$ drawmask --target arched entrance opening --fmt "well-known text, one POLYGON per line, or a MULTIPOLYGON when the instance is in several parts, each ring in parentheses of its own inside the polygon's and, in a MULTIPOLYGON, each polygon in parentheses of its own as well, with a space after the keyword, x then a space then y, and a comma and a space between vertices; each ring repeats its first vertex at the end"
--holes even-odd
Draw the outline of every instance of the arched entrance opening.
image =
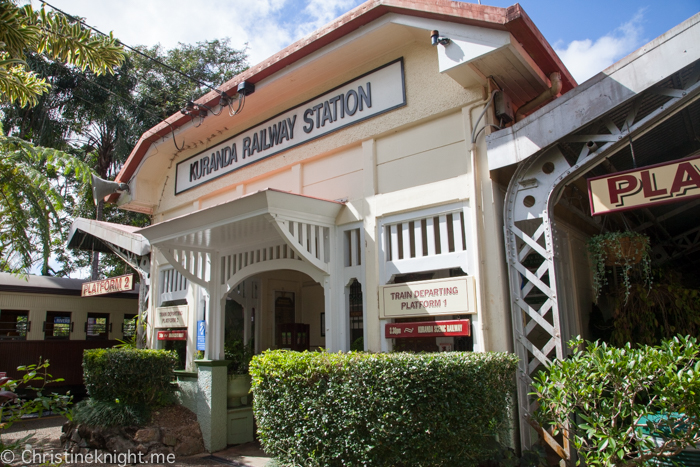
POLYGON ((250 276, 234 285, 226 295, 226 303, 224 307, 224 348, 227 350, 241 344, 248 346, 256 354, 268 349, 313 350, 325 348, 326 340, 323 324, 325 320, 325 292, 322 284, 304 272, 288 269, 273 269, 250 276))

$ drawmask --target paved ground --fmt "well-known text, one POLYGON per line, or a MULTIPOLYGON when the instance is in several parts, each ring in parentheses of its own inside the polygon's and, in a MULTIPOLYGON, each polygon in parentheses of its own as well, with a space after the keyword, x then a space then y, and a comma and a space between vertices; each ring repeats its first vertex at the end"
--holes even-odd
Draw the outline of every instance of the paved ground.
MULTIPOLYGON (((47 417, 14 424, 11 428, 2 432, 2 440, 5 444, 26 438, 22 443, 34 452, 45 453, 48 457, 52 453, 56 454, 60 452, 59 438, 61 433, 61 427, 66 420, 61 417, 47 417)), ((180 457, 176 459, 174 464, 139 464, 154 467, 168 467, 184 465, 191 466, 207 466, 226 465, 240 467, 266 467, 272 460, 262 451, 257 443, 247 443, 242 445, 232 446, 213 455, 207 453, 189 457, 180 457)), ((81 467, 89 467, 97 464, 86 464, 66 463, 62 465, 81 467)), ((20 462, 15 462, 10 465, 27 465, 20 462)), ((32 462, 28 465, 35 465, 39 462, 32 462)))

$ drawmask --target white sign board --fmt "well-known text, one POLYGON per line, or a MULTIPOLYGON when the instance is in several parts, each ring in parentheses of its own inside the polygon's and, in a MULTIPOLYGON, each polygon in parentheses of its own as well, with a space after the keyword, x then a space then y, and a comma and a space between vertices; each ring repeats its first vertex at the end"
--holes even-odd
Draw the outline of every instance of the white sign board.
POLYGON ((187 327, 189 309, 189 305, 177 305, 179 306, 161 307, 156 308, 155 319, 155 328, 176 328, 187 327))
POLYGON ((353 124, 405 105, 406 101, 404 83, 403 60, 399 59, 272 118, 177 164, 176 171, 175 195, 253 163, 353 124))
POLYGON ((474 277, 467 276, 457 278, 441 279, 380 286, 380 319, 441 315, 453 315, 469 313, 476 313, 474 299, 474 277))

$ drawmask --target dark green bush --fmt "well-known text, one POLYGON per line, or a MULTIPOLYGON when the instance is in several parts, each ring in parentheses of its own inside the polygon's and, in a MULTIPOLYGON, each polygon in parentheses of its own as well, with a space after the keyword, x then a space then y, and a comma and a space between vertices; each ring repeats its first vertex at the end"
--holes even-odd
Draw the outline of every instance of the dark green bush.
POLYGON ((260 441, 266 451, 284 463, 311 466, 370 465, 377 466, 470 466, 490 458, 498 450, 496 440, 506 434, 509 429, 517 359, 513 354, 456 352, 425 354, 394 353, 384 354, 269 351, 255 357, 249 369, 253 378, 254 410, 260 441))
POLYGON ((73 421, 77 424, 84 424, 92 426, 108 427, 117 426, 142 426, 148 423, 150 414, 149 407, 143 404, 135 405, 129 405, 118 402, 110 402, 100 401, 93 399, 86 399, 76 404, 73 410, 73 421))
POLYGON ((177 356, 175 352, 168 351, 124 348, 113 348, 109 349, 92 349, 84 351, 83 362, 84 381, 88 393, 93 400, 114 403, 118 400, 120 404, 131 406, 145 405, 153 407, 167 405, 174 402, 174 389, 171 383, 174 377, 174 370, 177 360, 177 356))

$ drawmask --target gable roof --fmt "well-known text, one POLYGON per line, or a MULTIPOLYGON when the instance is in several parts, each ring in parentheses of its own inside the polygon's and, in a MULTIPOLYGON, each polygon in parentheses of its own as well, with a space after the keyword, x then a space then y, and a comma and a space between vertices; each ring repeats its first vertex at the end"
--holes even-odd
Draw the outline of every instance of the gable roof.
MULTIPOLYGON (((245 81, 255 84, 365 25, 388 13, 393 13, 507 31, 516 39, 546 75, 556 72, 561 74, 563 83, 562 94, 576 86, 576 82, 549 44, 519 4, 506 8, 444 0, 369 0, 325 26, 285 48, 271 57, 243 72, 218 88, 231 96, 235 95, 238 84, 245 81)), ((191 118, 178 112, 143 134, 116 178, 116 182, 129 182, 151 146, 177 128, 189 122, 191 118)), ((209 106, 218 105, 219 93, 211 91, 195 102, 209 106)), ((109 196, 109 201, 116 201, 118 194, 109 196)))

